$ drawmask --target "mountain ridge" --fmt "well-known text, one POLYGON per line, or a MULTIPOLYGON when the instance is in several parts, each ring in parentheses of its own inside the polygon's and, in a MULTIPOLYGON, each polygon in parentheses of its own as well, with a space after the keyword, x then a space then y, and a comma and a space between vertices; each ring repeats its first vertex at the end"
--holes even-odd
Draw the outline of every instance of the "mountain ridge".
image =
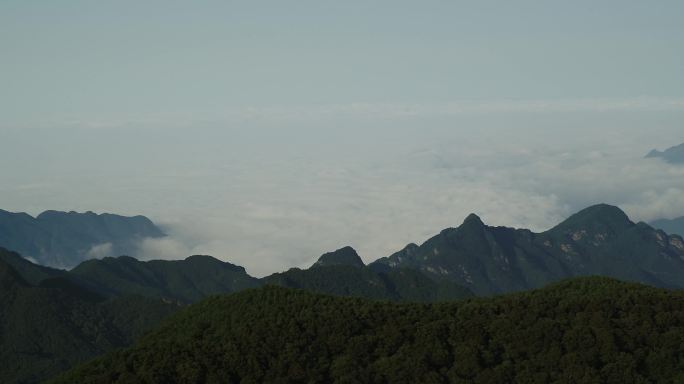
POLYGON ((89 211, 84 213, 49 210, 43 212, 34 218, 26 213, 14 213, 0 209, 0 246, 17 252, 45 266, 61 268, 70 268, 87 259, 100 256, 102 252, 115 255, 128 254, 134 255, 143 239, 148 238, 159 238, 166 235, 151 220, 141 215, 129 217, 106 213, 98 214, 89 211))
POLYGON ((655 220, 649 223, 649 224, 655 228, 658 228, 671 235, 675 235, 684 236, 684 217, 679 217, 672 219, 663 219, 655 220))
POLYGON ((458 228, 447 228, 418 247, 409 247, 388 257, 378 259, 369 265, 371 269, 387 271, 392 268, 410 268, 420 270, 436 280, 449 280, 468 288, 478 295, 486 295, 518 291, 535 288, 563 278, 596 274, 664 287, 684 287, 684 248, 681 237, 656 230, 644 223, 633 223, 620 208, 604 204, 598 204, 581 210, 547 231, 535 233, 525 229, 486 226, 475 214, 470 214, 458 228))

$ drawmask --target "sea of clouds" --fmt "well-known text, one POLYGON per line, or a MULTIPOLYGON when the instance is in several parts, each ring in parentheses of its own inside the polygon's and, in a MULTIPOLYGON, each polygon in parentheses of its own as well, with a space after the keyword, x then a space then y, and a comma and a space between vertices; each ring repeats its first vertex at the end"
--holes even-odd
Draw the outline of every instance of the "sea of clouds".
MULTIPOLYGON (((171 125, 157 120, 111 124, 72 124, 59 130, 47 128, 37 129, 44 141, 31 141, 27 130, 3 132, 11 144, 28 144, 28 151, 3 153, 4 182, 0 187, 9 209, 36 212, 47 209, 108 211, 123 214, 144 214, 162 226, 169 237, 141 241, 139 254, 145 259, 178 259, 193 254, 208 254, 246 267, 249 273, 260 276, 292 267, 307 267, 322 253, 351 244, 366 262, 385 256, 412 242, 420 243, 444 228, 458 226, 469 213, 475 212, 488 224, 546 230, 578 210, 595 203, 618 204, 634 221, 684 216, 684 167, 643 157, 652 148, 662 149, 684 142, 684 104, 677 100, 660 102, 649 99, 632 101, 590 101, 559 103, 521 103, 426 107, 393 105, 263 110, 251 110, 197 121, 178 119, 171 125), (47 163, 37 164, 31 154, 40 153, 47 163), (22 169, 7 167, 9 158, 22 169)), ((106 248, 96 249, 99 256, 106 248)))

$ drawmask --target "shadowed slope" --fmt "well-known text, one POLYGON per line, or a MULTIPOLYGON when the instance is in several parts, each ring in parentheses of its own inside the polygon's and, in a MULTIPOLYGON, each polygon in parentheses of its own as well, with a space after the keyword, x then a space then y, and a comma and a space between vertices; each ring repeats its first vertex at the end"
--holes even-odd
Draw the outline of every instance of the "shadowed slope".
POLYGON ((54 375, 78 363, 108 351, 128 345, 137 337, 178 308, 164 304, 160 301, 136 297, 123 297, 112 300, 107 300, 61 277, 51 278, 42 281, 40 286, 30 285, 8 264, 0 259, 0 367, 0 382, 7 383, 19 382, 26 383, 38 382, 54 375))

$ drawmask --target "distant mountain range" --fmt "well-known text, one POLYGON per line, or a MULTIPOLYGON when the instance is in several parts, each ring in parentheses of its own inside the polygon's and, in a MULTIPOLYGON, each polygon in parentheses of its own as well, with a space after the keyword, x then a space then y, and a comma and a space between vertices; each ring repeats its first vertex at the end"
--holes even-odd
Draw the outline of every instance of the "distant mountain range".
POLYGON ((684 236, 684 217, 681 217, 673 219, 663 219, 655 220, 649 224, 654 227, 662 230, 670 234, 678 235, 680 236, 684 236))
POLYGON ((660 158, 667 162, 675 164, 680 164, 684 163, 684 143, 679 145, 669 148, 662 152, 655 149, 650 152, 645 156, 648 158, 660 158))
POLYGON ((17 252, 43 265, 61 268, 70 268, 89 258, 119 255, 135 256, 140 242, 145 238, 162 238, 165 234, 147 218, 143 216, 127 217, 110 214, 104 214, 50 211, 43 212, 35 218, 25 213, 16 213, 0 210, 0 246, 17 252))

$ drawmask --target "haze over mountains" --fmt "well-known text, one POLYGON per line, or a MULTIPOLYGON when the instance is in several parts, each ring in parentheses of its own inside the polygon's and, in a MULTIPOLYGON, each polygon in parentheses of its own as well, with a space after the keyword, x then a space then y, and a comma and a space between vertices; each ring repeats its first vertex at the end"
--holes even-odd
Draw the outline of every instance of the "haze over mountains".
POLYGON ((26 213, 16 213, 0 210, 0 246, 18 252, 25 257, 30 258, 43 265, 61 268, 72 268, 86 259, 118 255, 136 255, 141 241, 146 238, 162 238, 165 234, 147 218, 143 216, 127 217, 106 213, 104 214, 50 211, 45 211, 34 218, 26 213))
MULTIPOLYGON (((324 254, 308 269, 295 268, 258 279, 250 276, 244 268, 206 256, 196 256, 174 261, 164 260, 140 261, 133 257, 108 257, 101 259, 86 260, 67 272, 36 266, 25 268, 26 263, 14 263, 15 269, 32 271, 24 278, 35 283, 46 277, 63 274, 80 281, 87 281, 103 295, 139 294, 187 303, 198 300, 210 294, 232 292, 269 283, 314 290, 332 294, 352 294, 397 300, 413 298, 428 301, 439 298, 462 297, 461 286, 481 296, 536 288, 563 278, 597 274, 664 287, 684 287, 684 255, 684 244, 675 231, 657 230, 644 223, 634 223, 617 207, 601 204, 582 210, 548 231, 537 233, 524 229, 486 226, 476 214, 469 215, 460 226, 444 230, 421 245, 411 244, 389 256, 378 259, 366 266, 354 249, 347 247, 324 254), (400 293, 400 286, 420 287, 425 292, 437 292, 444 289, 448 296, 416 296, 416 291, 400 293)), ((25 228, 45 233, 42 229, 47 217, 54 227, 52 238, 73 240, 52 241, 53 248, 41 248, 46 252, 53 249, 57 256, 43 255, 49 266, 53 260, 76 260, 62 256, 69 249, 85 249, 96 240, 109 240, 118 247, 132 246, 144 235, 159 236, 163 235, 153 223, 142 216, 127 218, 115 215, 104 215, 48 212, 32 220, 28 215, 4 213, 6 226, 18 222, 19 230, 0 232, 4 243, 17 244, 20 250, 50 239, 46 236, 37 241, 24 240, 33 233, 25 228), (88 232, 81 230, 90 223, 96 223, 88 232), (23 224, 39 222, 31 227, 23 224)))
POLYGON ((662 230, 670 234, 674 234, 684 236, 684 217, 680 217, 672 219, 662 219, 656 220, 650 223, 654 227, 662 230))

